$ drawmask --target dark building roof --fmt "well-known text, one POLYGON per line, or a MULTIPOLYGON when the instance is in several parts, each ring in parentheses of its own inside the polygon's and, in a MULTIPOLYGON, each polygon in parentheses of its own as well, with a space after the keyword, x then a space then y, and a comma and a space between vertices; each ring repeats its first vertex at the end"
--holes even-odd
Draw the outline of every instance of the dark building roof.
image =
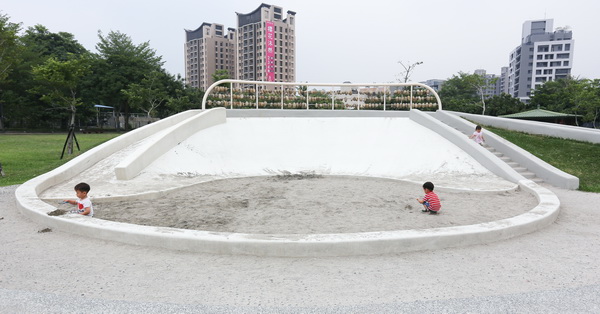
POLYGON ((257 23, 261 21, 261 12, 260 10, 265 7, 267 8, 271 8, 271 5, 263 3, 258 7, 258 8, 251 12, 246 14, 235 12, 238 16, 238 27, 241 27, 245 25, 257 23))
POLYGON ((203 38, 203 34, 202 29, 204 26, 209 26, 213 25, 210 23, 206 23, 206 22, 202 24, 195 30, 185 30, 186 34, 186 41, 190 41, 196 39, 203 38))

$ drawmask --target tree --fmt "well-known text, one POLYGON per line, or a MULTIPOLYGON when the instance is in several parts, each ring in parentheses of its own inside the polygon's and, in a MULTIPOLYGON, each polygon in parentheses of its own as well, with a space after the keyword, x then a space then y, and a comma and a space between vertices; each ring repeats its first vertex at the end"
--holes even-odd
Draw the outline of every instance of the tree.
POLYGON ((445 82, 439 94, 446 108, 450 110, 454 110, 472 113, 477 112, 476 108, 482 108, 481 114, 484 115, 486 108, 486 95, 485 91, 491 86, 495 84, 496 79, 489 79, 484 76, 477 74, 468 74, 460 71, 458 75, 453 75, 453 77, 445 82))
POLYGON ((497 79, 495 78, 491 80, 482 75, 476 74, 465 74, 464 78, 468 84, 472 86, 477 92, 480 98, 481 102, 482 111, 481 115, 485 115, 486 106, 485 99, 486 94, 485 92, 489 87, 494 85, 497 79))
MULTIPOLYGON (((75 123, 75 117, 77 109, 82 103, 81 99, 78 92, 80 85, 81 78, 85 76, 89 70, 89 66, 84 58, 72 58, 71 60, 63 61, 56 60, 53 56, 42 65, 33 68, 33 73, 35 78, 40 84, 39 88, 43 94, 42 99, 56 108, 65 109, 71 112, 70 123, 71 128, 75 123)), ((68 146, 68 154, 72 154, 73 150, 73 134, 71 131, 67 140, 68 146)))
MULTIPOLYGON (((3 94, 3 86, 6 82, 16 63, 18 63, 19 57, 19 52, 18 33, 20 30, 20 24, 11 23, 8 16, 0 13, 0 94, 3 94)), ((4 129, 4 118, 3 97, 0 96, 0 129, 4 129)))
POLYGON ((477 104, 478 100, 477 91, 475 88, 466 78, 469 74, 463 72, 459 72, 458 75, 454 75, 445 82, 439 93, 442 102, 446 110, 451 110, 472 113, 476 113, 479 107, 477 104))
POLYGON ((415 67, 424 63, 421 61, 410 64, 410 62, 409 62, 405 65, 402 61, 398 61, 398 62, 404 69, 404 71, 400 72, 398 81, 399 80, 401 82, 406 83, 408 82, 413 71, 415 67))
POLYGON ((584 121, 591 121, 594 128, 600 128, 600 125, 598 125, 598 120, 600 117, 600 79, 596 79, 592 80, 588 80, 588 86, 586 89, 588 93, 586 99, 589 100, 585 102, 583 106, 584 110, 585 110, 584 121))
POLYGON ((572 78, 566 78, 547 82, 534 90, 530 99, 530 104, 536 106, 553 111, 568 113, 576 113, 571 110, 575 107, 574 97, 577 89, 580 89, 579 82, 572 78))
POLYGON ((176 81, 181 83, 180 87, 174 90, 174 96, 170 97, 167 101, 167 105, 165 106, 163 116, 201 107, 201 103, 204 96, 204 91, 194 87, 190 87, 184 84, 182 80, 176 81))
POLYGON ((167 74, 160 71, 152 71, 144 77, 140 83, 133 83, 129 85, 127 89, 122 90, 122 91, 132 105, 146 113, 148 118, 150 118, 153 111, 169 99, 166 87, 164 84, 167 74))
POLYGON ((53 57, 60 61, 65 61, 69 59, 71 55, 82 55, 89 52, 75 39, 73 34, 64 32, 54 33, 51 32, 45 27, 39 24, 27 29, 24 35, 21 39, 28 48, 44 60, 50 57, 53 57))
POLYGON ((493 116, 498 116, 511 114, 521 112, 526 109, 526 105, 517 98, 515 98, 507 94, 503 93, 500 95, 495 95, 487 99, 487 108, 488 106, 487 114, 493 116))
POLYGON ((534 91, 530 101, 530 104, 553 111, 582 115, 584 122, 591 122, 596 128, 598 119, 600 115, 600 80, 580 79, 570 78, 561 79, 554 81, 548 81, 534 91))
POLYGON ((103 104, 115 107, 125 115, 125 129, 128 129, 129 124, 130 105, 128 97, 121 91, 128 89, 130 84, 140 84, 145 77, 154 71, 160 71, 164 62, 160 58, 147 42, 137 45, 133 43, 130 37, 125 34, 119 32, 111 31, 105 37, 100 31, 98 35, 100 42, 96 45, 98 52, 92 66, 95 75, 89 83, 89 90, 94 92, 95 97, 103 104))
POLYGON ((61 124, 66 127, 68 122, 64 112, 55 110, 46 110, 48 106, 41 98, 40 89, 35 88, 39 83, 33 78, 32 69, 45 63, 48 58, 52 57, 62 62, 77 56, 87 55, 87 51, 75 40, 73 35, 68 33, 51 33, 44 27, 39 25, 27 29, 25 33, 17 39, 18 61, 13 64, 9 75, 5 81, 0 83, 0 89, 3 91, 0 96, 0 103, 3 103, 4 121, 6 126, 13 127, 53 127, 61 124))
MULTIPOLYGON (((214 73, 212 74, 212 78, 214 82, 216 82, 225 79, 229 79, 229 72, 226 70, 218 70, 214 73)), ((228 83, 226 83, 222 85, 228 87, 231 85, 228 83)))

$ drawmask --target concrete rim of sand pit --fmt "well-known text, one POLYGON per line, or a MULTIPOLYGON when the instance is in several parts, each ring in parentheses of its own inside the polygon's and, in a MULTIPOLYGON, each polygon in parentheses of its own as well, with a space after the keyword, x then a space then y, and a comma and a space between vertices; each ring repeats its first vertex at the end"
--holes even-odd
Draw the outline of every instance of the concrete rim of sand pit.
MULTIPOLYGON (((35 178, 18 187, 15 193, 18 206, 24 214, 36 222, 51 228, 84 236, 132 244, 187 251, 218 254, 240 254, 262 256, 303 257, 369 255, 439 249, 488 243, 506 239, 536 231, 554 222, 559 212, 560 202, 555 194, 530 180, 518 180, 518 185, 524 190, 534 195, 538 201, 538 205, 528 212, 511 218, 477 224, 442 228, 331 234, 253 234, 217 232, 137 225, 103 220, 76 215, 51 216, 47 214, 57 208, 42 201, 38 196, 41 191, 88 166, 95 159, 107 155, 101 151, 110 145, 115 150, 127 143, 106 143, 93 149, 70 162, 50 172, 35 178)), ((131 132, 122 136, 134 138, 136 133, 131 132)), ((181 121, 187 119, 188 114, 180 117, 181 121)))

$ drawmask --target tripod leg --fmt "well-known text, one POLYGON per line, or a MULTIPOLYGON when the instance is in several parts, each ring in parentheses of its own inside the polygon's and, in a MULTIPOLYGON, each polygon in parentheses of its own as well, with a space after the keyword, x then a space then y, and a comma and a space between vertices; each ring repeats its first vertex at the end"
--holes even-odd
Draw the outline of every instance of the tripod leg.
POLYGON ((62 153, 60 159, 63 159, 65 151, 66 148, 70 137, 72 132, 72 128, 69 128, 69 131, 63 147, 62 153))
POLYGON ((80 151, 80 147, 77 139, 75 135, 75 130, 73 129, 72 135, 77 147, 78 151, 80 151))

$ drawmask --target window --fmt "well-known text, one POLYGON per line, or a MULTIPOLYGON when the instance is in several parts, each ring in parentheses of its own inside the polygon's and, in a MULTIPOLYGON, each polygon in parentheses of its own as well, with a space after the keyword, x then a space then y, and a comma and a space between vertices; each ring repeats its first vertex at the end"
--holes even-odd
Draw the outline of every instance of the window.
POLYGON ((557 59, 568 59, 569 57, 569 53, 559 53, 561 54, 557 54, 557 59))
POLYGON ((538 45, 538 50, 536 51, 541 52, 548 52, 549 50, 549 46, 547 45, 540 45, 539 47, 538 45))
POLYGON ((546 67, 548 66, 548 62, 537 62, 536 65, 536 67, 546 67))

